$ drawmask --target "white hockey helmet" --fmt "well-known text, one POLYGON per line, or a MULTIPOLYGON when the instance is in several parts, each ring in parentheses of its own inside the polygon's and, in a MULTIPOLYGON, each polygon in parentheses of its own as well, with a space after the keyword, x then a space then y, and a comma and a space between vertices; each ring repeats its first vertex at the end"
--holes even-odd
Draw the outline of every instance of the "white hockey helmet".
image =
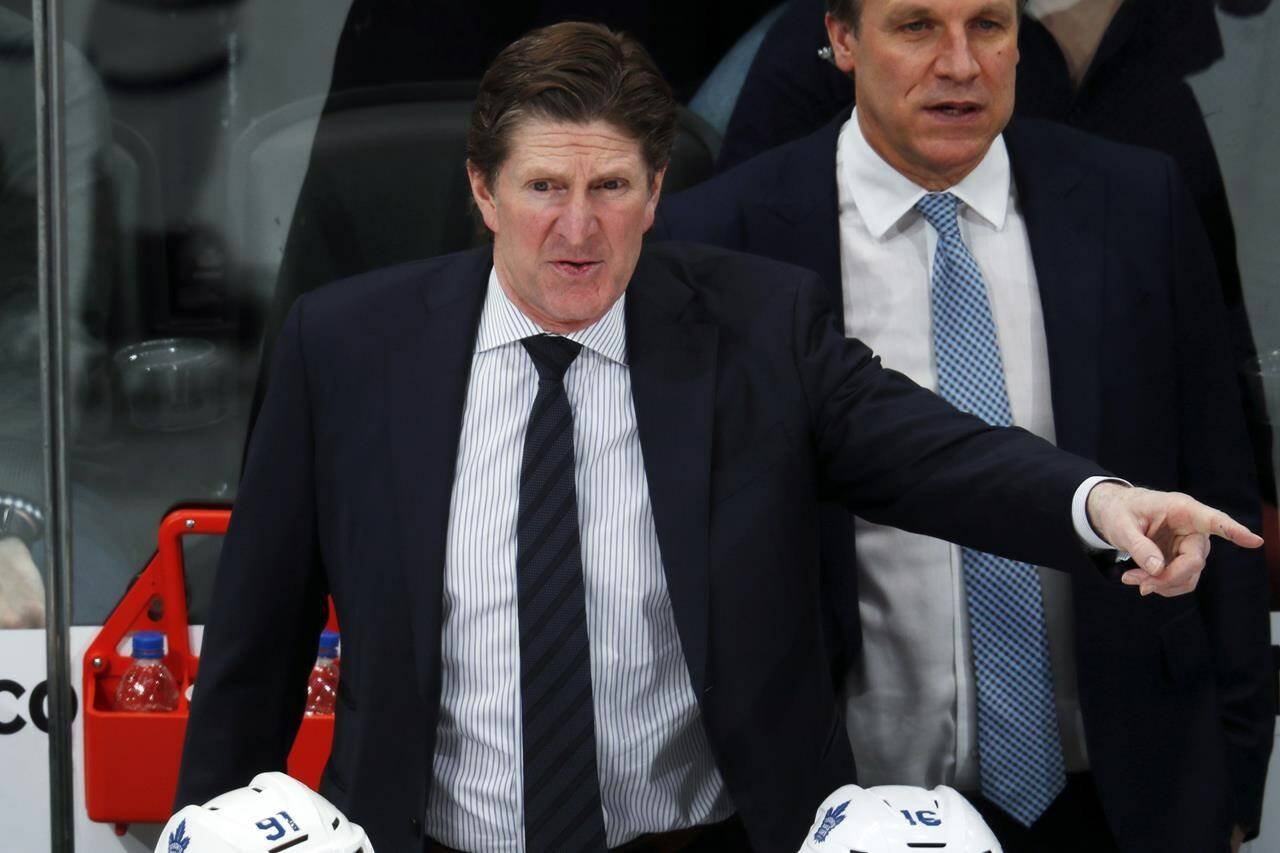
POLYGON ((349 821, 326 799, 300 782, 278 771, 258 774, 248 786, 218 796, 201 806, 187 806, 172 816, 164 828, 156 845, 155 853, 273 853, 286 850, 290 853, 375 853, 362 828, 349 821))
POLYGON ((938 786, 932 790, 905 786, 879 786, 867 789, 848 784, 834 792, 819 807, 799 853, 915 853, 924 848, 956 853, 1002 853, 1001 846, 976 809, 958 792, 948 786, 938 786))

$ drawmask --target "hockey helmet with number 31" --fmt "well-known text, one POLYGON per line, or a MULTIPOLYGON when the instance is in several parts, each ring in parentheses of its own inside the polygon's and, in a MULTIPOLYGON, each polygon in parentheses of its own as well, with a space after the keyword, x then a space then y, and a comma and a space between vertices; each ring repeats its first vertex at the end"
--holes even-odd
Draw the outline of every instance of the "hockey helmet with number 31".
POLYGON ((257 775, 247 787, 225 793, 200 806, 187 806, 172 816, 164 828, 155 848, 155 853, 272 853, 286 850, 290 853, 375 853, 362 828, 349 821, 326 799, 303 784, 283 773, 269 772, 257 775))
POLYGON ((881 786, 865 789, 850 784, 834 792, 819 807, 800 853, 916 853, 923 848, 951 853, 1002 853, 999 843, 978 812, 963 796, 948 786, 939 786, 932 790, 903 786, 881 786))

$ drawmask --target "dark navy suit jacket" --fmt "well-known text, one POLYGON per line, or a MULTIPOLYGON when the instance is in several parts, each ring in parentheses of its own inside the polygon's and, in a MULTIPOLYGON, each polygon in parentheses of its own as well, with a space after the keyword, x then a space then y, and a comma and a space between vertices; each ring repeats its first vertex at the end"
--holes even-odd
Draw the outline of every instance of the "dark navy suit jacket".
MULTIPOLYGON (((1016 119, 1005 132, 1019 203, 1028 231, 1044 316, 1057 444, 1145 486, 1185 491, 1259 530, 1259 497, 1212 254, 1172 160, 1160 154, 1104 141, 1057 125, 1016 119)), ((1123 851, 1225 850, 1232 824, 1257 828, 1275 717, 1267 611, 1268 583, 1262 554, 1217 544, 1196 594, 1172 599, 1144 598, 1099 574, 1077 575, 1074 590, 1078 679, 1090 762, 1111 827, 1123 851)), ((708 242, 805 266, 819 273, 834 305, 842 304, 835 163, 837 133, 850 114, 847 109, 823 130, 763 154, 662 203, 653 237, 708 242)), ((856 616, 856 602, 845 600, 838 612, 856 616)))
MULTIPOLYGON (((816 506, 821 497, 879 520, 1091 577, 1099 570, 1082 552, 1070 521, 1070 500, 1078 483, 1101 469, 1019 430, 992 430, 881 365, 864 346, 839 334, 814 273, 776 262, 701 246, 646 246, 626 294, 627 346, 637 421, 659 544, 688 672, 719 768, 756 851, 790 853, 799 847, 817 804, 855 772, 820 638, 816 506)), ((421 851, 439 705, 442 573, 455 459, 472 352, 492 256, 483 249, 372 273, 302 296, 285 324, 220 564, 184 752, 178 803, 197 802, 246 783, 255 772, 282 767, 299 720, 328 592, 334 597, 344 642, 334 741, 321 791, 365 829, 380 852, 421 851)))

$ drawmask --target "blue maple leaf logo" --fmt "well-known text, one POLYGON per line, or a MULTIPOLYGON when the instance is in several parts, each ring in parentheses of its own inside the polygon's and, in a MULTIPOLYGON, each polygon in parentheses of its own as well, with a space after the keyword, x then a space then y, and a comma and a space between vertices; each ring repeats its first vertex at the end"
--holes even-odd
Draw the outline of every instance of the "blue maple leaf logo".
POLYGON ((818 842, 824 842, 831 831, 845 819, 845 810, 851 801, 846 801, 836 806, 828 809, 820 826, 814 835, 814 840, 818 842))
POLYGON ((185 827, 186 822, 184 818, 180 823, 176 830, 169 835, 168 844, 168 853, 185 853, 189 844, 191 839, 186 836, 185 827))

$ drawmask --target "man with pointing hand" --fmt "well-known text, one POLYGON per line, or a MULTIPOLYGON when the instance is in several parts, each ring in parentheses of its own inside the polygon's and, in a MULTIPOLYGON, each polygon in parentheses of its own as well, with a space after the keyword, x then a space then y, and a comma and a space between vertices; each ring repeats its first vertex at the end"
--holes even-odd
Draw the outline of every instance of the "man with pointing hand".
POLYGON ((331 593, 345 638, 332 751, 320 790, 385 852, 795 851, 822 797, 856 777, 819 630, 816 515, 820 497, 874 519, 1024 561, 1101 579, 1113 563, 1089 551, 1122 548, 1168 564, 1145 582, 1170 595, 1195 583, 1209 533, 1256 548, 1257 538, 1225 516, 1188 498, 1108 483, 1109 473, 1021 430, 992 427, 882 366, 867 347, 838 333, 816 276, 796 267, 697 245, 641 246, 653 219, 675 132, 675 101, 648 57, 634 41, 595 25, 565 23, 532 32, 500 53, 482 81, 471 124, 466 171, 493 246, 367 274, 303 296, 286 320, 221 559, 184 754, 177 805, 200 802, 263 771, 283 767, 302 711, 305 682, 331 593))
MULTIPOLYGON (((817 133, 763 154, 661 203, 654 232, 666 238, 704 242, 804 266, 820 275, 846 335, 866 343, 887 365, 993 425, 1015 425, 1144 485, 1191 494, 1257 525, 1260 503, 1226 314, 1206 236, 1175 164, 1161 154, 1092 137, 1071 128, 1013 117, 1022 19, 1018 0, 827 0, 831 60, 851 78, 858 102, 817 133)), ((1258 831, 1276 710, 1267 610, 1268 577, 1262 555, 1227 547, 1214 554, 1194 595, 1174 601, 1134 594, 1108 574, 1015 570, 1017 564, 835 508, 823 507, 822 578, 845 658, 837 674, 860 783, 955 786, 976 804, 1009 853, 1224 851, 1258 831), (1042 709, 1014 732, 1002 722, 1005 708, 1042 709), (1158 808, 1131 792, 1164 790, 1158 808), (1134 730, 1132 719, 1166 721, 1134 730), (1017 620, 1024 631, 999 630, 1017 620)), ((1150 512, 1151 539, 1186 555, 1161 577, 1144 574, 1145 551, 1125 581, 1144 592, 1189 592, 1205 540, 1168 534, 1161 511, 1150 512)), ((1132 540, 1135 530, 1122 525, 1107 534, 1132 540)))

